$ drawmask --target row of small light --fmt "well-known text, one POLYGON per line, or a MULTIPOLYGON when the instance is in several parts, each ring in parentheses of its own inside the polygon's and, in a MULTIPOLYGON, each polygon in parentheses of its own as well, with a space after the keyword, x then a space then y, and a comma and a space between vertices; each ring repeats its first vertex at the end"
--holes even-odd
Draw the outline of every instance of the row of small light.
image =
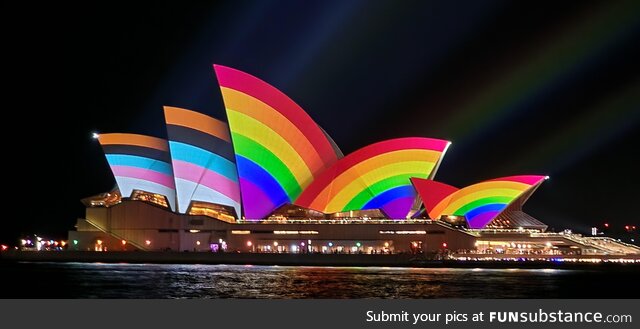
MULTIPOLYGON (((629 232, 634 231, 638 228, 634 225, 626 225, 625 224, 624 229, 629 232)), ((610 224, 608 223, 604 223, 604 228, 610 228, 610 224)))

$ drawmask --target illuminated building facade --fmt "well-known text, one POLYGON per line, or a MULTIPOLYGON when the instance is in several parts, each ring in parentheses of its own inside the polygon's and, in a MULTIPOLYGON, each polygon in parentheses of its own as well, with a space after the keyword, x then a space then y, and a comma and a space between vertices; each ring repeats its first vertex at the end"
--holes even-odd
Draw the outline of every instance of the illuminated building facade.
POLYGON ((545 233, 546 225, 522 211, 522 206, 547 177, 530 175, 504 177, 482 182, 460 189, 434 180, 438 168, 449 146, 450 141, 420 137, 398 138, 371 144, 345 156, 326 132, 294 101, 271 85, 246 73, 216 64, 214 70, 220 86, 229 124, 195 111, 168 106, 164 108, 168 140, 134 134, 102 134, 98 138, 117 183, 116 190, 82 200, 87 207, 85 218, 79 219, 75 231, 69 231, 70 248, 80 250, 135 250, 210 251, 313 253, 454 253, 465 254, 490 253, 598 253, 605 249, 567 238, 552 240, 545 233))

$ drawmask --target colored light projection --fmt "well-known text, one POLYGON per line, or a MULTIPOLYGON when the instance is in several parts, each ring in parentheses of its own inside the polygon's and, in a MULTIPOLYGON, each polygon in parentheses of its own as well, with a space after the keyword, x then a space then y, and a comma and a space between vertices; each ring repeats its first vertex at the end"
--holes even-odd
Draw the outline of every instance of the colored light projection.
POLYGON ((498 178, 482 182, 459 189, 443 183, 416 178, 412 178, 412 182, 419 194, 430 218, 437 219, 444 215, 465 216, 470 228, 483 228, 502 212, 510 203, 524 195, 529 191, 536 188, 548 177, 535 175, 523 175, 498 178))
POLYGON ((415 191, 409 178, 416 177, 427 179, 433 178, 443 156, 450 143, 444 140, 412 137, 388 140, 370 145, 360 149, 339 160, 315 179, 300 196, 294 204, 328 213, 354 210, 375 209, 381 209, 389 218, 405 219, 408 215, 415 197, 415 191))
POLYGON ((280 206, 294 201, 319 173, 337 161, 339 155, 320 127, 311 119, 305 111, 286 95, 267 83, 246 73, 230 68, 218 65, 213 65, 220 86, 227 114, 235 152, 245 217, 249 219, 262 219, 280 206))
POLYGON ((175 209, 176 194, 171 163, 167 141, 163 139, 137 134, 113 133, 109 134, 100 134, 98 138, 117 183, 120 192, 123 197, 130 197, 134 189, 164 195, 167 199, 171 209, 175 209))
POLYGON ((164 110, 169 140, 169 146, 175 178, 175 183, 178 202, 178 212, 183 213, 187 212, 191 201, 201 201, 231 206, 235 208, 237 216, 241 216, 240 195, 238 180, 233 149, 230 139, 229 131, 226 123, 222 122, 203 114, 194 111, 178 108, 165 106, 164 110))

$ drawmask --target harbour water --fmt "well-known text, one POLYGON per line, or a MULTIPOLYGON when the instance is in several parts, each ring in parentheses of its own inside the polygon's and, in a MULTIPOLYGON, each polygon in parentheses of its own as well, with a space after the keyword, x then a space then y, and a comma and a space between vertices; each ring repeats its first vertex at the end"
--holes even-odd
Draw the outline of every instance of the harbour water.
POLYGON ((3 277, 0 292, 0 298, 256 298, 279 299, 316 298, 500 298, 638 298, 630 288, 638 275, 637 271, 542 269, 389 268, 383 267, 327 267, 281 266, 148 264, 58 263, 19 262, 2 263, 3 277))

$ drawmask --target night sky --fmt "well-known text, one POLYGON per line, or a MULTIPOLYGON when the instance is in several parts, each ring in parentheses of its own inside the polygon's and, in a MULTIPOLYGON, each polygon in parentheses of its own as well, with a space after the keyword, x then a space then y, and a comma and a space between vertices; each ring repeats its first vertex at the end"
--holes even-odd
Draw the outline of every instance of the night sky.
POLYGON ((110 190, 115 183, 98 143, 90 138, 92 132, 136 132, 165 138, 163 104, 193 109, 226 120, 223 104, 211 65, 215 63, 237 68, 271 83, 295 100, 330 134, 346 154, 368 144, 390 138, 416 136, 448 139, 452 142, 435 179, 460 187, 486 179, 517 174, 545 174, 551 176, 526 203, 525 210, 557 230, 570 227, 585 233, 589 227, 607 222, 615 225, 638 224, 638 158, 640 146, 640 1, 257 1, 253 2, 233 1, 186 5, 179 1, 158 1, 143 5, 110 1, 102 3, 34 5, 3 4, 3 87, 4 161, 11 169, 5 176, 5 190, 12 196, 4 199, 0 241, 13 243, 20 234, 37 233, 62 238, 84 213, 80 198, 110 190))

